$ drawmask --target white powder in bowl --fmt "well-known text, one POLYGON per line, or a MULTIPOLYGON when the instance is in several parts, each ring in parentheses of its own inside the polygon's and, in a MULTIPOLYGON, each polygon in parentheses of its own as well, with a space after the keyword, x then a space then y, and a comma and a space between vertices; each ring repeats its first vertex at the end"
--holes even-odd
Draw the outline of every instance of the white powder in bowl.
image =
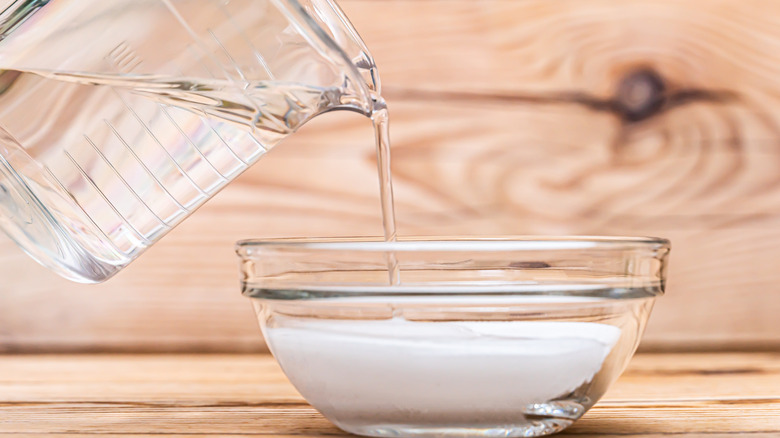
POLYGON ((392 412, 451 421, 480 412, 499 415, 514 414, 528 404, 545 402, 565 395, 591 381, 620 337, 620 328, 606 324, 577 322, 491 321, 415 322, 398 318, 385 320, 355 321, 316 319, 277 318, 273 326, 265 331, 272 351, 291 381, 311 404, 328 416, 365 416, 392 412))

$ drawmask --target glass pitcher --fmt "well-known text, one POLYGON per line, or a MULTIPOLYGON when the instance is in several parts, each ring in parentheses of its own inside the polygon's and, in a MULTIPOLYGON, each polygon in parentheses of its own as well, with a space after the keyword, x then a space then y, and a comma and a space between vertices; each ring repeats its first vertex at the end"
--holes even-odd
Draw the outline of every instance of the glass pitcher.
POLYGON ((332 109, 347 109, 370 114, 379 85, 372 56, 338 6, 330 0, 8 0, 0 2, 0 98, 0 227, 34 259, 68 279, 84 282, 100 282, 115 274, 279 142, 312 117, 332 109))

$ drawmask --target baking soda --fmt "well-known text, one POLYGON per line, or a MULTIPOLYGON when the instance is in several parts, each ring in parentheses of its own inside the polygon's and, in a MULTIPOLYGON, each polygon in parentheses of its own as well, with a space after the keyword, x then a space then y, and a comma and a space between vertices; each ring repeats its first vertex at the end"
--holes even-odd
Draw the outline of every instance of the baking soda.
POLYGON ((326 416, 370 423, 373 417, 392 418, 400 422, 414 422, 419 416, 427 421, 446 421, 456 424, 480 413, 486 421, 496 418, 517 418, 518 412, 535 403, 543 403, 563 397, 590 383, 619 339, 622 331, 618 328, 607 324, 576 322, 499 321, 416 322, 400 318, 366 321, 356 320, 296 319, 276 316, 274 324, 265 330, 269 345, 289 378, 305 398, 326 416))

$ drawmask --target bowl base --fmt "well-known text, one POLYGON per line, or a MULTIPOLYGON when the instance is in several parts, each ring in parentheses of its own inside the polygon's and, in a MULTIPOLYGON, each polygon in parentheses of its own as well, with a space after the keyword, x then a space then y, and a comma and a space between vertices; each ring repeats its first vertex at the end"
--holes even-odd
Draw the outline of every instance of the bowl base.
POLYGON ((561 418, 547 418, 537 419, 528 419, 524 422, 516 424, 488 425, 453 427, 428 425, 400 424, 354 425, 352 424, 336 423, 341 429, 352 434, 375 437, 411 437, 418 438, 439 437, 443 438, 454 437, 462 438, 469 437, 536 437, 554 434, 562 431, 571 425, 575 421, 561 418))

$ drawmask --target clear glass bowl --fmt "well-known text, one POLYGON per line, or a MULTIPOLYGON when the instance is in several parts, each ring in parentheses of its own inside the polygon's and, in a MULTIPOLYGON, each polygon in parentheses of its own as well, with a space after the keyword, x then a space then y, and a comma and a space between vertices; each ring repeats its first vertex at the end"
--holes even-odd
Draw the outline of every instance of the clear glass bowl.
POLYGON ((267 344, 291 382, 314 407, 344 431, 371 436, 538 436, 559 432, 573 423, 595 404, 628 363, 637 346, 656 297, 664 292, 669 241, 653 238, 547 237, 502 239, 450 240, 413 239, 390 242, 358 240, 280 240, 239 242, 237 251, 242 260, 242 292, 253 301, 267 344))

